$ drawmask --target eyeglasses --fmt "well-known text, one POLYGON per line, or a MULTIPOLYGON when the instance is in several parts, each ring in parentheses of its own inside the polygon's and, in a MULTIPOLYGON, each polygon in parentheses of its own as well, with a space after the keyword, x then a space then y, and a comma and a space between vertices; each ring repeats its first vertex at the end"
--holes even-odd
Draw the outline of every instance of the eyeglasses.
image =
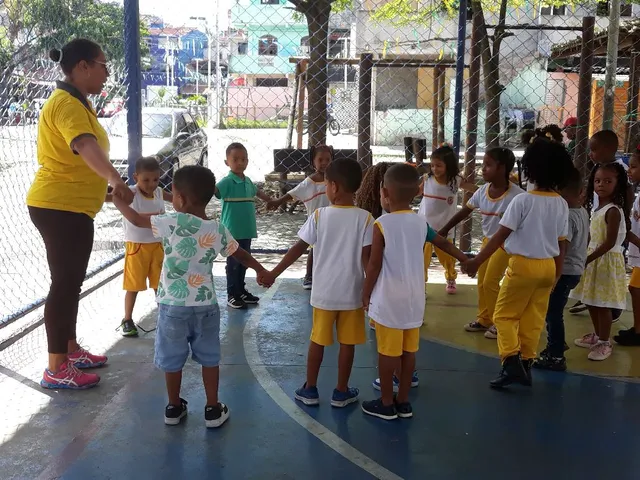
POLYGON ((103 66, 104 69, 108 76, 109 72, 108 65, 107 63, 95 60, 92 62, 103 66))

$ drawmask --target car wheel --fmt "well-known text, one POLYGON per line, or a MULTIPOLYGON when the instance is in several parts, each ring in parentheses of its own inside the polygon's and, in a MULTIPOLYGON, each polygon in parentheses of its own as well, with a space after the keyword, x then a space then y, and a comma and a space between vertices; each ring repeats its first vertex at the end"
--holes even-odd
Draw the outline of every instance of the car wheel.
POLYGON ((172 188, 173 179, 175 171, 179 168, 179 163, 177 159, 168 160, 169 167, 160 180, 160 186, 166 191, 171 192, 172 188))
POLYGON ((205 148, 202 152, 197 164, 197 165, 202 166, 208 168, 208 152, 205 148))

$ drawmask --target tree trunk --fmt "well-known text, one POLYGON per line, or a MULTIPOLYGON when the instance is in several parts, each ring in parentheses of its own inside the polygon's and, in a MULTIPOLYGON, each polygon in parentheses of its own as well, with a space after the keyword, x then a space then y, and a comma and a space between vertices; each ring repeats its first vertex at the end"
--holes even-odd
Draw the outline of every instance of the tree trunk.
MULTIPOLYGON (((313 0, 304 13, 308 23, 310 52, 310 59, 307 71, 308 106, 308 119, 309 131, 308 146, 314 146, 326 143, 327 116, 326 103, 328 87, 327 60, 328 47, 329 19, 331 11, 331 0, 313 0)), ((303 108, 302 104, 299 108, 303 108)))

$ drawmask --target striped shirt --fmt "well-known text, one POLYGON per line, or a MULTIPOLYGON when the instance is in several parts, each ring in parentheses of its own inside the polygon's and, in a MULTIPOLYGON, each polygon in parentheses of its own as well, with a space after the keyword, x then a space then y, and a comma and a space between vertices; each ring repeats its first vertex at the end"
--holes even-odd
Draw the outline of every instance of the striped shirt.
POLYGON ((295 200, 302 202, 305 206, 308 215, 310 215, 319 208, 329 206, 330 203, 326 195, 326 186, 324 181, 320 182, 316 182, 311 179, 311 177, 308 177, 287 193, 295 200))
POLYGON ((229 231, 235 239, 250 239, 257 238, 257 230, 255 208, 255 199, 258 189, 248 177, 242 178, 230 171, 227 176, 218 182, 216 186, 216 198, 220 199, 222 204, 222 209, 221 222, 229 231))
POLYGON ((490 182, 480 187, 473 195, 467 203, 467 207, 479 211, 482 216, 482 229, 484 238, 491 238, 498 230, 500 226, 500 221, 511 201, 518 195, 525 191, 513 183, 509 183, 508 188, 502 195, 496 198, 491 198, 489 195, 490 182))

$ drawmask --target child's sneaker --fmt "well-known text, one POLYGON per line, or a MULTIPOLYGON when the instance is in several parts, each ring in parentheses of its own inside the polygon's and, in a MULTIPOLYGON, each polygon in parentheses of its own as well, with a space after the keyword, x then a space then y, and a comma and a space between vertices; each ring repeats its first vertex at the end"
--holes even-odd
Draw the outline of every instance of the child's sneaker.
POLYGON ((223 425, 229 417, 229 409, 224 403, 220 402, 214 406, 205 406, 205 424, 207 428, 217 428, 223 425))
POLYGON ((618 335, 614 336, 613 338, 615 342, 622 346, 640 346, 640 334, 636 334, 634 329, 632 328, 630 333, 625 330, 621 330, 618 335))
POLYGON ((249 305, 253 305, 258 304, 260 299, 256 296, 250 293, 245 290, 242 294, 241 296, 242 302, 243 300, 245 304, 249 305))
POLYGON ((594 361, 601 361, 605 360, 611 356, 612 352, 612 344, 608 341, 599 341, 596 345, 592 347, 588 355, 588 359, 594 361))
POLYGON ((306 382, 302 387, 301 387, 295 391, 295 399, 299 401, 308 406, 314 406, 319 404, 319 397, 318 390, 316 386, 311 387, 307 387, 306 382))
POLYGON ((566 361, 566 357, 553 357, 546 355, 542 355, 542 351, 541 354, 533 363, 533 368, 544 370, 563 372, 567 369, 566 361))
POLYGON ((373 319, 369 319, 369 327, 370 329, 375 331, 376 327, 375 325, 375 321, 373 319))
MULTIPOLYGON (((417 371, 413 371, 411 386, 413 389, 419 385, 419 380, 417 371)), ((399 389, 399 380, 394 374, 393 379, 393 393, 397 393, 399 389)), ((372 383, 373 388, 379 391, 381 390, 380 383, 380 379, 376 378, 372 383)))
POLYGON ((464 330, 467 332, 473 333, 478 332, 484 332, 489 328, 487 327, 486 327, 478 321, 474 321, 464 325, 464 330))
POLYGON ((64 389, 81 390, 90 388, 95 386, 99 383, 100 379, 99 375, 87 373, 80 371, 69 359, 60 366, 59 371, 54 373, 47 369, 45 369, 40 385, 44 388, 49 389, 64 389))
POLYGON ((334 389, 331 401, 331 406, 339 408, 344 407, 350 404, 358 401, 359 389, 349 387, 346 392, 342 392, 336 389, 334 389))
POLYGON ((573 314, 578 314, 583 312, 587 310, 588 308, 587 306, 582 303, 583 302, 577 301, 573 306, 569 308, 569 312, 573 314))
POLYGON ((497 329, 495 325, 491 325, 493 326, 489 327, 484 334, 484 337, 488 339, 497 339, 498 334, 497 333, 497 329))
POLYGON ((574 340, 574 344, 582 348, 586 348, 590 349, 597 344, 599 340, 598 336, 594 333, 590 333, 583 336, 582 338, 574 340))
POLYGON ((454 280, 448 280, 447 282, 446 289, 446 293, 449 294, 455 294, 457 290, 456 283, 456 281, 454 280))
POLYGON ((120 326, 122 336, 127 337, 137 337, 139 334, 138 330, 133 320, 123 320, 120 326))
POLYGON ((397 416, 401 418, 410 418, 413 416, 411 403, 408 402, 400 403, 395 402, 395 405, 397 416))
POLYGON ((234 296, 230 296, 228 299, 227 304, 230 308, 237 309, 246 309, 247 305, 243 299, 242 301, 242 298, 234 296))
POLYGON ((386 406, 382 403, 382 399, 376 399, 378 400, 368 401, 362 402, 361 408, 364 413, 368 415, 374 416, 386 420, 394 420, 398 418, 398 416, 395 405, 386 406))
POLYGON ((187 401, 181 398, 180 399, 181 404, 177 406, 175 405, 168 404, 165 409, 164 421, 166 425, 178 425, 181 421, 187 414, 187 401))
POLYGON ((95 368, 100 367, 106 364, 108 359, 106 356, 96 355, 92 354, 80 346, 75 352, 68 354, 69 361, 73 363, 76 367, 80 369, 84 369, 95 368))
POLYGON ((312 277, 310 276, 306 276, 303 278, 302 285, 304 290, 311 290, 312 288, 312 277))

